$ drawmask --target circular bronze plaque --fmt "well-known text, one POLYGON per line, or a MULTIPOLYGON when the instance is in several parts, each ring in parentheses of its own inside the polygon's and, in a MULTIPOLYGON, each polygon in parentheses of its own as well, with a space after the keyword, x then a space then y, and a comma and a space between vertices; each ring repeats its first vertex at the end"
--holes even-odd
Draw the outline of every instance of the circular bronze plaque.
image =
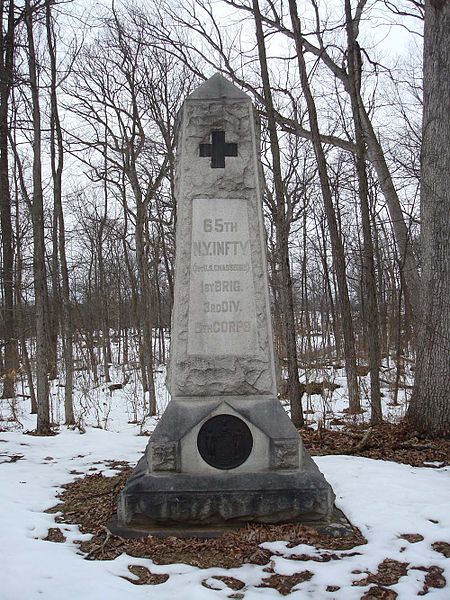
POLYGON ((253 446, 253 439, 249 428, 244 421, 235 416, 227 414, 221 414, 213 417, 204 423, 199 432, 197 439, 197 444, 201 457, 210 465, 219 469, 233 469, 243 464, 250 454, 253 446))

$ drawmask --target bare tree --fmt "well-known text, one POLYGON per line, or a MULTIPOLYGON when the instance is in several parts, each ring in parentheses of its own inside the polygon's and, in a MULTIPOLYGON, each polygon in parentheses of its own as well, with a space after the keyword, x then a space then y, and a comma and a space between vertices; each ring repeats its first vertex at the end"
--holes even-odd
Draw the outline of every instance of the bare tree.
POLYGON ((367 307, 365 311, 368 335, 370 377, 371 423, 379 423, 382 419, 379 372, 380 368, 379 326, 374 259, 374 253, 368 196, 368 184, 366 168, 366 151, 364 133, 360 117, 361 111, 360 107, 361 55, 356 39, 355 25, 352 14, 350 0, 345 0, 346 25, 348 45, 348 66, 349 88, 354 124, 356 148, 356 167, 358 179, 358 192, 360 205, 364 245, 363 250, 364 255, 363 266, 367 307))
POLYGON ((35 296, 36 342, 36 356, 37 402, 38 406, 37 419, 37 431, 42 434, 49 433, 51 429, 49 399, 49 388, 47 371, 48 367, 48 340, 46 328, 48 320, 48 297, 46 275, 43 199, 41 148, 41 117, 38 81, 38 71, 35 48, 33 24, 35 15, 30 0, 25 0, 25 20, 27 35, 27 48, 28 68, 32 103, 33 169, 33 186, 32 205, 33 239, 34 248, 33 255, 34 288, 35 296))
MULTIPOLYGON (((415 315, 420 316, 421 307, 417 256, 415 256, 409 228, 406 224, 399 197, 393 181, 386 157, 367 108, 363 100, 359 98, 358 108, 367 146, 367 155, 377 175, 378 181, 387 203, 393 229, 400 256, 400 261, 405 277, 415 315)), ((319 6, 316 0, 312 0, 316 23, 312 34, 300 32, 300 42, 304 54, 310 54, 318 59, 342 86, 344 91, 349 93, 350 83, 348 72, 330 53, 336 44, 327 44, 322 33, 328 29, 321 24, 319 6), (315 45, 311 40, 312 35, 318 40, 315 45)), ((289 38, 295 39, 299 34, 286 24, 281 9, 275 3, 270 2, 268 11, 261 17, 269 30, 278 32, 289 38)), ((311 128, 305 128, 301 122, 278 113, 277 119, 283 128, 307 139, 312 139, 313 135, 311 128)), ((355 153, 355 144, 337 135, 324 135, 319 130, 320 142, 334 145, 347 151, 355 153)), ((359 0, 354 15, 355 41, 359 30, 359 24, 368 0, 359 0)), ((223 0, 229 5, 245 11, 252 12, 252 6, 239 0, 223 0)), ((344 59, 345 50, 341 49, 340 54, 344 59)), ((241 81, 245 88, 249 82, 241 81)), ((225 62, 226 67, 230 67, 229 63, 225 62)))
POLYGON ((11 213, 11 195, 9 177, 8 134, 9 127, 8 116, 9 100, 13 83, 13 74, 16 21, 14 11, 15 7, 14 0, 9 0, 9 7, 4 0, 0 0, 0 13, 2 28, 0 35, 0 203, 2 254, 2 275, 3 297, 2 315, 4 338, 5 371, 3 375, 3 387, 2 398, 15 398, 15 372, 17 368, 17 346, 14 307, 14 278, 13 267, 14 263, 13 240, 13 233, 11 213), (6 28, 2 26, 6 20, 6 28))
POLYGON ((286 216, 285 203, 285 193, 282 174, 280 150, 271 89, 270 84, 262 23, 258 0, 252 0, 255 22, 260 66, 268 124, 273 170, 275 193, 275 216, 277 244, 277 255, 276 266, 279 270, 276 282, 281 298, 288 367, 288 396, 290 403, 292 420, 297 427, 301 427, 304 423, 301 402, 298 368, 296 330, 295 326, 293 300, 291 272, 289 254, 289 221, 286 216))
POLYGON ((83 156, 95 181, 102 183, 104 195, 115 189, 115 196, 110 203, 121 202, 127 221, 127 230, 134 233, 135 272, 132 276, 134 303, 140 326, 140 366, 144 390, 148 392, 150 413, 155 414, 156 400, 153 377, 153 328, 158 321, 157 287, 151 278, 155 271, 153 267, 153 253, 161 249, 170 288, 172 284, 172 269, 166 236, 160 236, 161 219, 173 222, 174 204, 170 179, 173 175, 174 122, 186 85, 183 75, 152 42, 143 22, 136 15, 113 10, 112 15, 103 19, 98 40, 85 47, 82 55, 83 65, 73 76, 68 91, 72 98, 69 109, 83 124, 83 131, 70 133, 76 144, 78 157, 83 156))
POLYGON ((50 64, 50 103, 51 107, 50 118, 50 148, 54 206, 54 247, 53 251, 54 255, 59 256, 59 260, 54 260, 54 274, 53 295, 59 286, 59 274, 61 281, 61 291, 62 309, 59 313, 63 348, 63 357, 65 369, 65 424, 70 425, 75 422, 73 407, 73 331, 68 270, 66 251, 66 239, 65 224, 62 200, 62 178, 64 163, 64 156, 63 135, 60 118, 57 90, 57 63, 56 42, 52 12, 52 0, 46 0, 45 10, 47 41, 50 64))
POLYGON ((424 60, 424 104, 423 108, 421 180, 421 218, 422 283, 423 319, 419 331, 415 385, 407 418, 419 432, 434 435, 450 434, 450 363, 449 359, 450 303, 450 197, 449 193, 450 181, 450 79, 448 75, 450 67, 450 3, 446 0, 425 0, 424 60))
POLYGON ((360 412, 360 404, 359 389, 356 370, 356 361, 354 335, 352 317, 346 277, 346 272, 344 251, 336 220, 328 177, 326 160, 321 140, 316 108, 309 84, 308 75, 303 51, 301 27, 295 0, 289 0, 289 5, 294 36, 298 65, 302 88, 307 105, 313 145, 317 162, 322 194, 332 246, 334 264, 336 271, 342 320, 343 324, 344 350, 349 393, 349 412, 360 412))

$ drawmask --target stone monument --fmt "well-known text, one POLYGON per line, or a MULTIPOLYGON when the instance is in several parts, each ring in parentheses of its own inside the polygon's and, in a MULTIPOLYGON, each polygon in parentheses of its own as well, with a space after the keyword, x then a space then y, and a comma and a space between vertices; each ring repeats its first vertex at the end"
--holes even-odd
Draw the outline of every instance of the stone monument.
POLYGON ((334 498, 333 491, 304 448, 298 433, 278 400, 267 276, 265 231, 263 225, 259 138, 255 112, 250 98, 217 73, 186 98, 180 114, 176 171, 176 191, 177 207, 175 287, 169 369, 167 383, 172 399, 151 437, 146 450, 120 496, 118 508, 118 525, 132 528, 225 526, 253 521, 267 523, 325 520, 332 514, 334 498))

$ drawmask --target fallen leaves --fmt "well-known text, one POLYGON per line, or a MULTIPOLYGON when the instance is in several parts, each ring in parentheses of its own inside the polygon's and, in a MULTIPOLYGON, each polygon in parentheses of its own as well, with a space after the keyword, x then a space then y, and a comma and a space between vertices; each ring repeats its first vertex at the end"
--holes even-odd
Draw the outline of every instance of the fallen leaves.
POLYGON ((24 456, 20 454, 15 454, 1 453, 0 456, 0 464, 5 463, 14 463, 24 458, 24 456))
POLYGON ((169 578, 169 574, 159 574, 151 573, 149 569, 143 566, 137 565, 129 565, 128 570, 138 579, 123 576, 124 579, 135 585, 158 585, 166 582, 169 578))
POLYGON ((66 538, 62 532, 59 528, 49 528, 47 535, 44 539, 44 540, 59 543, 64 543, 66 540, 66 538))
POLYGON ((450 543, 443 541, 437 541, 432 544, 432 546, 433 550, 442 554, 447 558, 450 558, 450 543))
MULTIPOLYGON (((259 524, 251 524, 235 530, 231 530, 220 537, 207 539, 166 537, 162 538, 151 536, 135 539, 125 539, 110 533, 106 527, 116 510, 117 496, 131 473, 131 468, 115 463, 114 468, 120 468, 121 472, 113 477, 105 477, 100 473, 90 474, 64 486, 64 490, 60 495, 61 502, 47 512, 60 513, 56 518, 57 522, 77 523, 82 532, 94 534, 92 538, 79 544, 88 559, 103 560, 113 559, 123 553, 136 557, 150 558, 157 564, 168 564, 180 562, 202 568, 217 567, 228 568, 237 567, 247 563, 264 565, 269 562, 272 552, 259 546, 264 542, 285 541, 290 548, 300 544, 308 544, 321 549, 346 550, 367 542, 356 528, 353 535, 340 538, 322 534, 312 527, 300 524, 269 525, 259 524)), ((326 554, 317 560, 331 560, 333 556, 326 554)))
MULTIPOLYGON (((77 542, 88 560, 111 560, 124 553, 132 557, 150 559, 158 565, 178 563, 188 564, 201 568, 235 568, 247 563, 267 566, 264 570, 267 574, 258 587, 276 589, 282 595, 289 595, 296 586, 312 578, 314 574, 305 569, 293 575, 285 575, 274 572, 274 566, 269 563, 272 556, 284 554, 261 546, 265 542, 284 541, 289 549, 302 543, 314 547, 321 552, 301 553, 285 556, 290 560, 324 562, 338 560, 359 554, 359 552, 343 552, 357 546, 363 545, 367 542, 356 528, 352 536, 337 538, 325 535, 313 528, 302 524, 269 525, 253 524, 225 533, 222 537, 206 539, 150 536, 136 539, 125 539, 110 532, 106 526, 116 510, 117 496, 131 473, 131 468, 125 462, 107 464, 120 472, 114 477, 104 477, 100 472, 84 476, 65 486, 60 496, 61 503, 47 512, 60 512, 56 517, 57 522, 77 523, 83 533, 92 533, 90 541, 77 542)), ((372 586, 361 596, 361 600, 393 600, 398 597, 396 592, 390 588, 411 570, 419 570, 425 572, 423 588, 419 595, 424 595, 432 588, 442 588, 447 584, 441 567, 414 566, 391 559, 385 559, 378 565, 376 573, 356 571, 364 577, 353 582, 353 586, 372 586)), ((224 584, 230 591, 229 598, 245 598, 245 583, 233 577, 215 575, 203 581, 202 585, 211 589, 223 589, 224 584)), ((124 577, 134 585, 157 585, 168 580, 168 574, 154 573, 146 567, 138 565, 129 565, 130 577, 124 577)), ((440 540, 432 545, 433 549, 448 558, 450 554, 450 543, 440 540)), ((64 533, 59 528, 50 528, 46 540, 57 542, 65 541, 64 533)), ((400 537, 411 544, 423 541, 423 536, 417 533, 404 533, 400 537)), ((339 586, 328 585, 327 592, 339 591, 339 586)))
MULTIPOLYGON (((216 575, 204 580, 201 583, 202 586, 213 590, 222 590, 224 585, 231 590, 237 592, 245 588, 245 583, 233 577, 227 576, 216 575)), ((227 597, 234 598, 243 598, 245 594, 233 594, 227 597)))
POLYGON ((395 600, 399 595, 393 590, 378 586, 373 586, 362 596, 360 600, 395 600))
POLYGON ((423 536, 419 534, 409 534, 405 533, 400 536, 400 538, 405 540, 409 542, 410 543, 416 543, 424 540, 423 536))
POLYGON ((223 582, 230 588, 233 590, 237 591, 242 589, 245 587, 245 583, 233 577, 216 575, 214 578, 223 582))
POLYGON ((291 575, 286 575, 274 574, 267 578, 264 578, 262 582, 258 587, 263 588, 263 587, 274 588, 283 596, 290 594, 293 588, 300 583, 308 581, 313 577, 313 573, 307 570, 291 575))
POLYGON ((404 563, 391 559, 386 559, 378 565, 378 569, 376 574, 370 573, 364 578, 353 582, 353 585, 360 586, 365 586, 371 583, 377 584, 380 586, 390 586, 396 584, 402 576, 407 574, 408 563, 404 563))
POLYGON ((443 574, 443 569, 437 566, 433 565, 428 567, 412 567, 415 569, 426 572, 423 588, 418 594, 420 596, 426 595, 429 591, 430 588, 444 588, 446 585, 446 580, 443 574))
POLYGON ((340 431, 321 428, 314 430, 310 428, 305 428, 300 430, 303 441, 308 450, 314 455, 341 454, 362 456, 375 459, 388 460, 400 463, 435 468, 450 465, 450 439, 441 438, 424 440, 420 439, 403 424, 398 425, 386 423, 368 428, 368 425, 353 425, 345 424, 340 431))
POLYGON ((353 586, 365 586, 373 583, 377 585, 373 586, 362 596, 361 600, 367 600, 376 599, 389 600, 397 598, 397 593, 393 590, 387 589, 387 587, 392 586, 398 583, 401 577, 406 576, 410 570, 418 570, 426 573, 422 590, 418 594, 418 596, 426 595, 431 588, 444 588, 446 584, 446 580, 443 574, 443 569, 434 565, 428 567, 420 566, 411 566, 407 563, 400 562, 392 559, 386 559, 378 565, 377 574, 369 573, 362 579, 353 582, 353 586))

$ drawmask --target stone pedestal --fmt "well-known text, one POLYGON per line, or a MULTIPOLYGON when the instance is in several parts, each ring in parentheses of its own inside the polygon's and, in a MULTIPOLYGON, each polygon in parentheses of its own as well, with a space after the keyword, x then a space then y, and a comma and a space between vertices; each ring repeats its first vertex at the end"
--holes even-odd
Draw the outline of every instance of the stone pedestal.
MULTIPOLYGON (((334 493, 304 448, 297 432, 277 399, 226 397, 224 398, 177 400, 171 401, 148 445, 146 452, 128 482, 119 504, 119 522, 133 526, 170 524, 201 525, 205 524, 218 526, 233 523, 240 524, 250 521, 274 523, 298 519, 309 521, 327 518, 333 505, 334 493), (240 465, 231 469, 213 467, 204 460, 200 454, 197 441, 202 427, 215 417, 223 415, 232 416, 244 422, 251 434, 252 444, 248 458, 240 465)), ((236 453, 226 452, 226 458, 239 458, 239 447, 236 453)), ((227 446, 233 445, 233 436, 228 434, 227 446)), ((214 448, 206 458, 211 460, 214 448)))
POLYGON ((118 507, 118 525, 142 528, 157 526, 218 526, 256 521, 266 523, 324 520, 331 515, 334 499, 333 491, 304 448, 299 435, 277 398, 276 382, 267 276, 265 233, 263 228, 259 143, 254 111, 250 98, 219 75, 215 75, 186 99, 180 117, 176 171, 177 212, 175 290, 168 384, 172 399, 150 439, 147 449, 121 494, 118 507))

